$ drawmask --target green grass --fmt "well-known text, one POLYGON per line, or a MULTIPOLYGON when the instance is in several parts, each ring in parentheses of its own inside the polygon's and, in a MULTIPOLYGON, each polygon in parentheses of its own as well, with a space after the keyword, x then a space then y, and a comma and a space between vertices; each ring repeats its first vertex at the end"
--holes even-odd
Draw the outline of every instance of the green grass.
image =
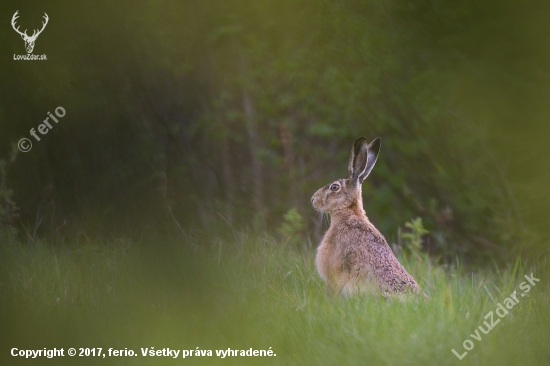
POLYGON ((388 301, 381 298, 328 298, 313 263, 314 251, 299 250, 292 244, 278 242, 270 237, 238 233, 233 240, 143 239, 138 244, 125 240, 103 240, 80 237, 74 242, 22 242, 14 235, 3 231, 0 235, 0 364, 111 365, 241 364, 325 365, 550 365, 550 279, 546 262, 528 268, 519 260, 504 269, 494 267, 473 273, 458 267, 436 265, 424 255, 419 258, 400 255, 400 259, 429 295, 430 300, 388 301), (27 360, 9 356, 12 347, 23 349, 98 347, 135 350, 140 356, 103 358, 83 357, 27 360), (540 280, 498 324, 478 342, 469 336, 483 323, 485 315, 512 293, 531 271, 540 280), (142 357, 140 348, 212 350, 214 356, 185 358, 142 357), (216 357, 216 349, 270 349, 276 353, 276 357, 216 357), (461 361, 450 351, 464 352, 463 341, 471 339, 474 347, 461 361))

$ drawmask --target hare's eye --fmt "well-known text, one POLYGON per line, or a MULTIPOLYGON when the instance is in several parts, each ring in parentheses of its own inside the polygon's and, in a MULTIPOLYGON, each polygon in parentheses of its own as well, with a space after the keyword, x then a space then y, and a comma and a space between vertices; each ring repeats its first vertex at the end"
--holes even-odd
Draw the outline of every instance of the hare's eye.
POLYGON ((330 190, 333 191, 338 191, 340 188, 341 187, 337 184, 333 184, 330 186, 330 190))

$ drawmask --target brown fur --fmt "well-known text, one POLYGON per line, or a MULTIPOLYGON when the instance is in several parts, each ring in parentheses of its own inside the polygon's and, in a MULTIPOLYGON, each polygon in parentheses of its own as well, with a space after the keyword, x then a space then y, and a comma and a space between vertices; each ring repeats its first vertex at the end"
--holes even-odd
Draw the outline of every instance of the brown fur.
POLYGON ((419 292, 420 288, 413 278, 398 261, 383 236, 369 220, 364 211, 361 193, 361 183, 370 172, 376 161, 381 140, 376 139, 368 145, 363 137, 354 142, 349 168, 351 176, 347 179, 340 179, 319 189, 312 197, 312 204, 317 210, 329 213, 331 217, 331 223, 317 251, 316 264, 319 273, 326 282, 328 293, 354 294, 358 292, 365 293, 380 293, 385 296, 419 292), (340 187, 337 191, 330 190, 333 185, 340 187))

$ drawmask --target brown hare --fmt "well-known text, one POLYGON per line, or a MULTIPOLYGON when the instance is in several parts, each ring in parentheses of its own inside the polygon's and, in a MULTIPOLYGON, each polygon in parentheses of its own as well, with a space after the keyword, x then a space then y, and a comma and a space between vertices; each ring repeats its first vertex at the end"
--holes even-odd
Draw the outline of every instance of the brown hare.
POLYGON ((328 292, 334 294, 344 293, 345 295, 357 293, 381 294, 385 296, 395 295, 399 297, 408 293, 415 294, 420 292, 420 288, 414 279, 398 261, 383 236, 369 220, 363 208, 361 185, 373 168, 377 160, 381 144, 380 138, 376 138, 370 144, 363 136, 354 141, 349 162, 349 178, 337 180, 319 189, 312 197, 312 204, 316 210, 330 214, 331 220, 330 226, 317 250, 316 265, 319 273, 326 282, 328 292))

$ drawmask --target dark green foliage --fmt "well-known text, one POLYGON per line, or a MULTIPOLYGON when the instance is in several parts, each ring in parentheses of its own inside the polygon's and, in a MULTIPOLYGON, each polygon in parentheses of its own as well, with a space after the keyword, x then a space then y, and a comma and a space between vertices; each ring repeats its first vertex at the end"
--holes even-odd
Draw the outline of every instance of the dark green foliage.
MULTIPOLYGON (((548 92, 548 65, 542 61, 550 50, 532 35, 548 34, 540 9, 506 2, 400 1, 232 1, 79 2, 20 7, 21 22, 30 29, 45 9, 51 22, 37 41, 35 54, 47 53, 48 62, 10 61, 6 55, 24 53, 21 38, 9 29, 0 32, 0 40, 7 50, 1 62, 0 156, 8 157, 9 147, 61 104, 68 115, 14 164, 1 196, 13 189, 13 199, 20 208, 22 226, 33 228, 38 235, 57 232, 62 228, 100 232, 132 231, 143 225, 172 225, 212 232, 245 227, 261 230, 278 226, 291 207, 304 219, 304 231, 317 241, 320 229, 309 201, 311 193, 334 178, 345 177, 351 143, 359 136, 383 138, 379 161, 363 187, 366 212, 391 242, 402 224, 419 215, 430 232, 423 246, 450 260, 461 254, 507 258, 524 242, 535 255, 541 252, 544 205, 548 200, 546 185, 549 169, 536 168, 544 153, 542 134, 517 126, 517 120, 539 127, 549 114, 543 102, 548 92), (533 135, 534 139, 526 151, 523 142, 533 135)), ((0 4, 2 14, 13 14, 15 6, 10 1, 0 4)))
POLYGON ((12 226, 18 218, 18 208, 13 199, 13 190, 8 187, 7 184, 8 173, 10 168, 15 161, 19 152, 19 151, 15 145, 13 145, 11 150, 9 160, 0 159, 0 225, 5 225, 12 226))

